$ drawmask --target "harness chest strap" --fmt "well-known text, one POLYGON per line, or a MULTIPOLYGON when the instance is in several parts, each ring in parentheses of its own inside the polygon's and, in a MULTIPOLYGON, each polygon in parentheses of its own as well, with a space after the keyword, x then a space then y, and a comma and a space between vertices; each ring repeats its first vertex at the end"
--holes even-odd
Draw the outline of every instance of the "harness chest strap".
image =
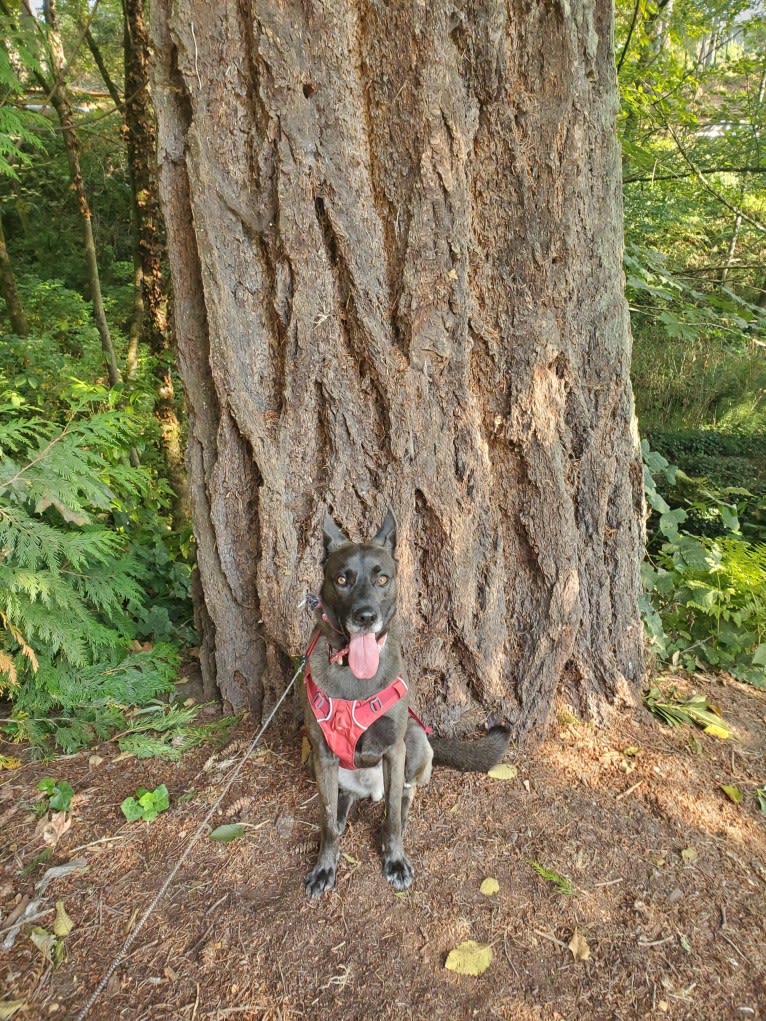
MULTIPOLYGON (((309 660, 320 639, 321 633, 318 628, 312 636, 304 657, 304 678, 309 704, 331 750, 338 757, 343 768, 356 769, 354 761, 356 747, 363 733, 378 719, 389 711, 409 690, 404 678, 398 677, 386 688, 365 700, 332 699, 317 686, 311 674, 309 660)), ((428 726, 408 706, 408 714, 428 736, 434 731, 428 726)))
POLYGON ((304 675, 309 704, 330 749, 338 758, 342 767, 351 770, 355 769, 354 757, 358 742, 366 730, 407 694, 408 688, 401 676, 397 678, 383 690, 366 699, 349 700, 329 697, 314 682, 307 664, 304 675))

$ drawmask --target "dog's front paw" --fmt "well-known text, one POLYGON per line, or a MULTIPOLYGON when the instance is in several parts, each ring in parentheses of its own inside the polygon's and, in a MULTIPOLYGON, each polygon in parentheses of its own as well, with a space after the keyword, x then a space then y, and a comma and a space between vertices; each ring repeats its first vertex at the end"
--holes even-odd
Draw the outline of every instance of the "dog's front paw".
POLYGON ((411 884, 414 877, 414 870, 408 859, 402 855, 401 857, 384 860, 383 867, 384 874, 389 883, 398 891, 405 891, 411 884))
POLYGON ((306 894, 313 899, 317 898, 334 887, 336 879, 336 866, 326 867, 317 865, 306 878, 305 883, 306 894))

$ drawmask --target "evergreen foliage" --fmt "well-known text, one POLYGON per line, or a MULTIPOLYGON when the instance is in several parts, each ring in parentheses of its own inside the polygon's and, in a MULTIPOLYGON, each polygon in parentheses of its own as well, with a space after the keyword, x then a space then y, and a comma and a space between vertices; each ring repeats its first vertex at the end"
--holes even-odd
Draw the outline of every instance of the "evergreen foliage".
POLYGON ((148 498, 151 482, 149 471, 129 465, 126 454, 139 426, 130 413, 109 407, 110 394, 96 389, 89 398, 73 406, 64 425, 43 419, 31 409, 11 403, 0 408, 0 686, 14 700, 11 734, 37 741, 52 732, 58 745, 69 751, 121 724, 124 708, 170 689, 178 654, 172 646, 159 644, 143 650, 137 641, 142 615, 146 609, 148 572, 144 558, 137 556, 127 531, 117 523, 131 506, 148 498))

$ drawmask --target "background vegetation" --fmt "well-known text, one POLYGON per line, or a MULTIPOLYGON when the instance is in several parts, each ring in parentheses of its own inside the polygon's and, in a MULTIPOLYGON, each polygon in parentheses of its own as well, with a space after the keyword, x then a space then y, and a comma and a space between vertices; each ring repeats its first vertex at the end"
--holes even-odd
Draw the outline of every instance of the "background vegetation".
MULTIPOLYGON (((158 699, 172 690, 180 659, 195 644, 190 588, 194 551, 186 510, 181 458, 182 417, 173 370, 162 237, 152 165, 153 132, 147 86, 144 0, 47 1, 41 10, 0 0, 0 638, 0 692, 8 704, 1 726, 6 736, 68 751, 118 730, 141 753, 175 754, 190 734, 191 715, 165 710, 158 699)), ((648 639, 660 663, 688 670, 723 670, 748 683, 766 686, 766 192, 764 188, 766 109, 766 19, 756 4, 715 0, 619 0, 616 60, 623 99, 619 125, 624 151, 627 286, 634 331, 634 386, 644 447, 649 508, 645 612, 648 639)))

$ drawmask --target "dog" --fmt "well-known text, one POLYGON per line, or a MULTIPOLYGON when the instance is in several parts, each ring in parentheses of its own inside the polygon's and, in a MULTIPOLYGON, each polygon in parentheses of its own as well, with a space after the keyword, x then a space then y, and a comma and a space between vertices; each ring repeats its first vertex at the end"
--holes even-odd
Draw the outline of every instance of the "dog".
POLYGON ((442 764, 466 771, 487 771, 503 757, 509 740, 509 728, 497 726, 477 741, 429 738, 424 727, 409 709, 411 686, 405 681, 401 643, 395 623, 397 600, 396 520, 390 510, 378 532, 368 542, 352 543, 328 513, 323 521, 324 573, 315 629, 306 655, 303 690, 305 723, 312 750, 312 761, 321 804, 319 853, 315 865, 305 880, 306 894, 313 899, 334 888, 340 839, 355 801, 362 799, 385 800, 382 846, 383 873, 397 892, 409 888, 415 874, 403 848, 403 833, 415 789, 429 782, 432 764, 442 764))

